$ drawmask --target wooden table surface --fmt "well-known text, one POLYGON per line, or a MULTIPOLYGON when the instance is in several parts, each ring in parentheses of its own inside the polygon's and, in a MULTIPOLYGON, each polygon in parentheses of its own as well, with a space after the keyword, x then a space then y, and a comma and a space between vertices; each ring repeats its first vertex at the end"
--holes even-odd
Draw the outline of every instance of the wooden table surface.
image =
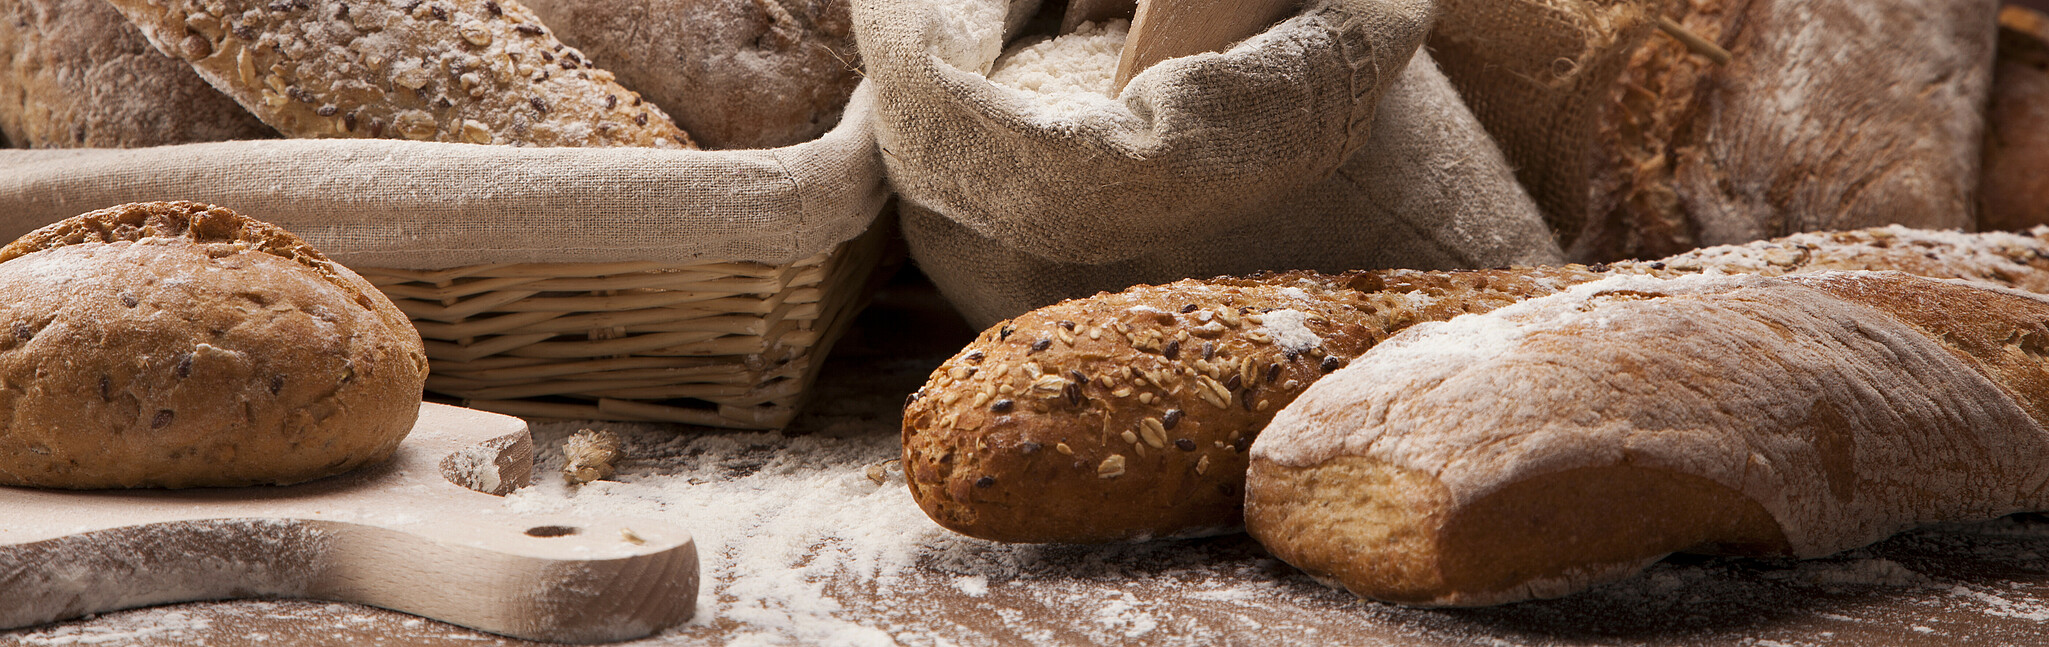
MULTIPOLYGON (((695 621, 630 645, 762 644, 1439 645, 2049 645, 2049 517, 2031 515, 1924 529, 1832 558, 1808 561, 1673 557, 1636 578, 1565 599, 1472 610, 1423 610, 1366 602, 1317 584, 1270 557, 1243 536, 1108 546, 1007 546, 948 536, 915 513, 897 510, 889 517, 923 539, 906 567, 880 576, 846 555, 815 561, 799 555, 782 568, 757 569, 728 542, 705 542, 706 582, 695 621), (783 581, 773 602, 754 601, 751 577, 783 581)), ((898 405, 934 365, 959 348, 972 333, 946 313, 929 286, 910 274, 887 289, 836 351, 813 404, 789 435, 735 434, 628 426, 628 457, 648 464, 682 464, 713 448, 725 452, 711 472, 772 486, 779 479, 825 478, 861 501, 908 502, 899 475, 868 486, 860 475, 894 455, 898 405), (807 460, 798 452, 819 452, 828 459, 807 460)), ((265 600, 193 603, 111 613, 89 619, 0 633, 0 645, 533 645, 379 609, 314 601, 265 600)), ((663 480, 704 477, 630 469, 621 482, 598 492, 625 502, 681 487, 663 480)), ((537 442, 551 451, 575 425, 537 425, 537 442)), ((829 505, 797 501, 791 509, 830 515, 829 505)))

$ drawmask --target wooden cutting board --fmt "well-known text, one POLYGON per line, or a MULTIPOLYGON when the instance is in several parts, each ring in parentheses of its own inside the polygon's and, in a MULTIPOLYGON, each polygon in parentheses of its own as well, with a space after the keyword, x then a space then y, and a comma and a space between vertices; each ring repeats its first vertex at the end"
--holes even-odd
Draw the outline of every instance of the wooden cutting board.
POLYGON ((183 601, 262 597, 330 600, 378 606, 507 636, 562 642, 601 642, 641 637, 690 618, 698 590, 698 560, 691 536, 679 529, 652 521, 525 514, 509 509, 499 496, 530 483, 534 450, 524 420, 438 404, 423 404, 419 420, 392 460, 374 468, 294 486, 174 490, 66 491, 0 487, 0 627, 14 628, 120 609, 183 601))

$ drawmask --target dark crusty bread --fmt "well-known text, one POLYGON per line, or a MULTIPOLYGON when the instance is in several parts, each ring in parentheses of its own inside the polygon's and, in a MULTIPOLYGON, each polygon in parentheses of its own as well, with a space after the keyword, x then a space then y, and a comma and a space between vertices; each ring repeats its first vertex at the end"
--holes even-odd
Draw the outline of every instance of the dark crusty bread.
POLYGON ((1702 250, 1656 262, 1449 272, 1389 270, 1330 275, 1296 273, 1143 286, 1056 304, 996 325, 937 369, 906 406, 903 426, 904 466, 914 498, 939 524, 971 536, 1015 542, 1097 542, 1222 532, 1239 526, 1246 447, 1274 414, 1321 377, 1405 327, 1493 309, 1617 274, 1677 275, 1713 271, 1777 275, 1835 270, 1890 269, 2049 291, 2049 228, 2030 236, 1917 231, 1896 227, 1850 232, 1806 234, 1746 245, 1702 250))
POLYGON ((1987 114, 1985 146, 1979 201, 1979 228, 1987 230, 2020 230, 2049 223, 2049 15, 2018 6, 2007 6, 2001 11, 1998 52, 1991 99, 1987 114))
POLYGON ((131 204, 88 213, 36 230, 0 250, 0 356, 0 452, 0 484, 71 488, 228 486, 296 482, 339 473, 386 458, 411 430, 428 366, 421 340, 404 315, 368 282, 276 227, 206 204, 171 202, 131 204))
POLYGON ((13 145, 26 148, 125 147, 275 137, 276 133, 230 99, 209 86, 184 63, 158 53, 126 19, 103 0, 0 0, 0 130, 13 145))
POLYGON ((1560 596, 1632 574, 1673 551, 1812 558, 1864 545, 1921 524, 1989 518, 2049 505, 2042 484, 2049 479, 2049 298, 1996 287, 1886 273, 1853 272, 1767 278, 1754 276, 1618 277, 1480 316, 1410 330, 1321 382, 1275 419, 1253 448, 1247 498, 1247 529, 1279 558, 1365 597, 1410 604, 1472 606, 1560 596))
POLYGON ((781 147, 815 139, 835 125, 860 76, 847 0, 527 0, 527 4, 568 44, 600 60, 626 84, 663 109, 702 146, 717 149, 781 147))
POLYGON ((576 146, 694 147, 691 141, 661 110, 615 82, 613 76, 555 38, 531 11, 513 0, 110 0, 159 50, 188 62, 201 76, 286 136, 396 138, 450 142, 576 146))
POLYGON ((1688 31, 1731 52, 1730 63, 1718 64, 1671 37, 1656 34, 1644 41, 1607 94, 1607 112, 1596 129, 1585 228, 1567 247, 1568 258, 1585 261, 1659 257, 1700 246, 1738 243, 1800 232, 1896 224, 1929 228, 1973 228, 1985 97, 1989 91, 1997 0, 1807 0, 1673 0, 1667 16, 1688 31))

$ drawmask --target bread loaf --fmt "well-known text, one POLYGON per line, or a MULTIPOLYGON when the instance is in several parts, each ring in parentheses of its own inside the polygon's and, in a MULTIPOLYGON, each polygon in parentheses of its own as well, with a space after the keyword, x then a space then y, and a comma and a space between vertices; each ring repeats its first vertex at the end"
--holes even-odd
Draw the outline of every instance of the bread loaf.
POLYGON ((413 426, 428 365, 420 338, 402 313, 369 283, 282 230, 220 208, 190 203, 143 203, 95 211, 36 230, 0 250, 0 331, 0 434, 0 484, 71 488, 231 486, 305 481, 380 461, 392 452, 413 426))
POLYGON ((563 41, 601 61, 624 85, 634 88, 665 111, 700 144, 708 148, 766 148, 792 145, 817 138, 836 123, 860 76, 847 0, 527 0, 527 4, 563 41))
POLYGON ((1430 42, 1449 76, 1502 146, 1560 235, 1569 258, 1583 262, 1657 257, 1701 246, 1740 243, 1798 232, 1895 224, 1932 228, 1972 228, 1997 0, 1602 0, 1447 0, 1430 42), (1668 33, 1699 38, 1693 46, 1668 33))
POLYGON ((1365 597, 1408 604, 1471 606, 1559 596, 1630 575, 1673 551, 1812 558, 1858 547, 1928 522, 1979 520, 2048 506, 2049 421, 2049 299, 2031 293, 1889 273, 1828 273, 1775 279, 1744 275, 1609 279, 1476 317, 1411 329, 1313 387, 1273 422, 1253 447, 1247 498, 1247 529, 1279 558, 1365 597))
POLYGON ((1246 447, 1274 415, 1310 385, 1380 341, 1414 324, 1490 310, 1617 274, 1669 276, 1721 271, 1777 275, 1848 269, 1891 269, 2049 291, 2049 228, 2031 235, 1928 232, 1894 227, 1852 232, 1805 234, 1767 242, 1703 250, 1657 262, 1450 272, 1391 270, 1329 275, 1297 273, 1144 286, 1048 306, 994 326, 938 368, 906 405, 903 425, 904 469, 914 499, 939 524, 975 537, 1014 542, 1098 542, 1225 532, 1240 526, 1246 447))
POLYGON ((2018 6, 2007 6, 2001 10, 1997 60, 1990 104, 1987 114, 1983 175, 1980 187, 1980 229, 2020 230, 2049 223, 2049 15, 2018 6))
POLYGON ((161 51, 188 61, 199 74, 280 132, 291 137, 361 137, 550 146, 615 146, 692 147, 691 141, 662 111, 623 87, 576 50, 565 46, 526 8, 512 0, 110 0, 161 51))
POLYGON ((28 148, 90 147, 109 148, 275 137, 276 133, 230 99, 209 86, 184 63, 157 53, 131 24, 103 0, 0 0, 0 131, 13 146, 28 148))

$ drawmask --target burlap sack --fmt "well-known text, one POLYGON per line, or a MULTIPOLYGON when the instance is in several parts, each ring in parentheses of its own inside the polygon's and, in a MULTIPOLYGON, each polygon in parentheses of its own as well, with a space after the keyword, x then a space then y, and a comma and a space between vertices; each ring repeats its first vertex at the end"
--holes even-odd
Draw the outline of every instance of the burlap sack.
POLYGON ((1432 12, 1430 0, 1330 0, 1310 2, 1300 14, 1222 53, 1168 60, 1135 76, 1112 107, 1057 117, 1040 111, 1030 97, 985 78, 1001 50, 1002 20, 1016 13, 1001 0, 854 0, 856 35, 881 100, 877 125, 890 181, 902 197, 905 234, 920 265, 972 322, 983 324, 1065 298, 1139 283, 1267 269, 1345 269, 1402 266, 1441 268, 1556 261, 1560 253, 1499 154, 1425 57, 1410 65, 1432 12))
POLYGON ((408 269, 437 269, 478 264, 646 261, 670 263, 723 260, 784 264, 819 254, 866 231, 887 198, 873 136, 873 92, 865 88, 856 92, 839 126, 815 141, 767 150, 684 151, 626 148, 533 148, 384 140, 278 140, 231 142, 120 150, 0 150, 0 242, 84 211, 132 201, 182 199, 214 203, 283 226, 346 265, 408 269))

